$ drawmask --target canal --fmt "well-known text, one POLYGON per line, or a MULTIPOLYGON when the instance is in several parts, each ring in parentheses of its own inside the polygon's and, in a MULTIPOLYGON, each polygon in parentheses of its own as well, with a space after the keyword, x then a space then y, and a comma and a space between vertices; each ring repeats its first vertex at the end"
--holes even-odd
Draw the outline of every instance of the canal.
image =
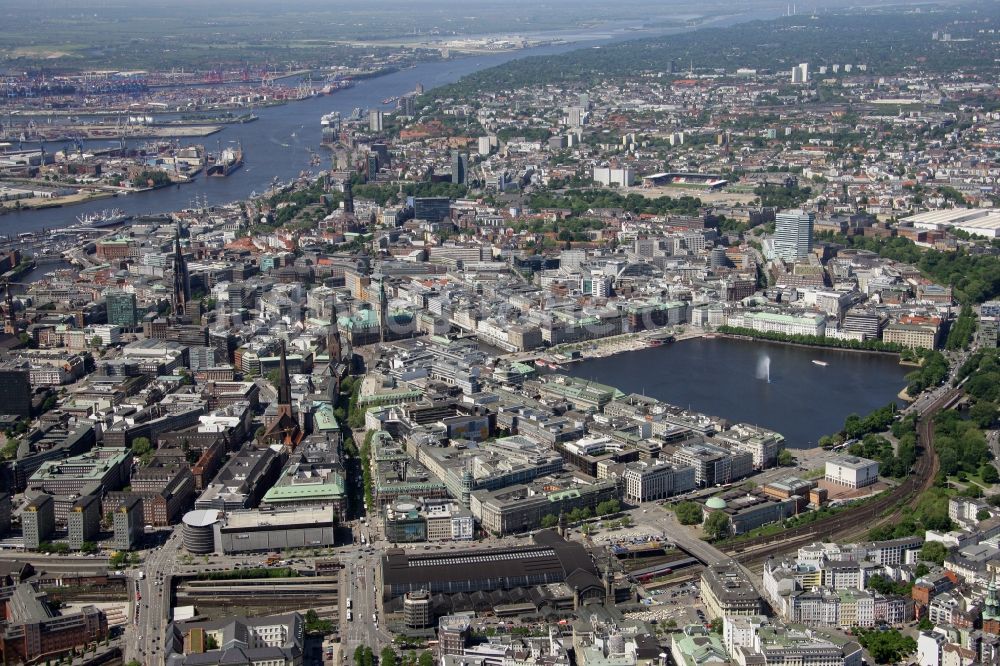
POLYGON ((568 365, 563 370, 566 374, 614 386, 627 393, 640 393, 679 406, 734 421, 754 424, 782 432, 790 449, 814 447, 820 437, 840 430, 846 417, 851 413, 864 414, 897 400, 897 394, 904 385, 907 369, 899 365, 896 356, 804 347, 760 341, 747 341, 722 338, 696 338, 671 344, 568 365))

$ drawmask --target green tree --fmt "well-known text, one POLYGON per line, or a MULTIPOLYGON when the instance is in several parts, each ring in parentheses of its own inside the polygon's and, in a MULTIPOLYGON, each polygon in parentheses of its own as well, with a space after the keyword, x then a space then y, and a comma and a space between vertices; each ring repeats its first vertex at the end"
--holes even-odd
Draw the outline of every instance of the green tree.
POLYGON ((961 312, 958 318, 952 326, 945 344, 945 348, 949 350, 955 350, 966 349, 971 341, 976 327, 976 317, 970 305, 966 304, 962 308, 961 312))
POLYGON ((145 437, 139 437, 132 441, 132 448, 133 455, 141 458, 152 451, 153 447, 149 439, 145 437))
POLYGON ((977 511, 976 517, 977 521, 981 521, 989 519, 992 516, 989 510, 984 508, 977 511))
POLYGON ((700 523, 703 518, 703 514, 701 506, 695 502, 683 502, 678 504, 674 507, 674 511, 680 523, 684 525, 695 525, 700 523))
POLYGON ((307 634, 314 635, 324 635, 333 632, 333 626, 331 621, 327 619, 321 619, 318 614, 314 609, 309 609, 304 616, 304 629, 307 634))
POLYGON ((994 484, 1000 482, 1000 474, 992 463, 984 463, 980 468, 979 473, 982 481, 989 484, 994 484))
POLYGON ((435 666, 435 661, 433 655, 430 651, 425 651, 420 654, 417 664, 417 666, 435 666))
POLYGON ((620 509, 620 503, 615 499, 599 502, 596 508, 596 516, 602 516, 617 513, 620 509))
POLYGON ((387 646, 380 651, 379 662, 380 666, 397 666, 397 656, 394 650, 387 646))
POLYGON ((990 429, 1000 416, 1000 411, 996 403, 985 400, 977 400, 969 410, 969 417, 980 429, 990 429))
POLYGON ((722 539, 730 535, 730 528, 728 516, 724 513, 720 512, 712 512, 705 521, 703 529, 705 534, 708 539, 713 541, 722 539))
POLYGON ((922 547, 920 553, 920 559, 933 562, 940 566, 943 565, 944 560, 948 553, 947 549, 942 543, 934 541, 927 541, 922 547))
POLYGON ((902 635, 897 629, 891 629, 886 631, 855 628, 855 632, 862 646, 867 649, 876 663, 881 664, 887 664, 894 663, 911 654, 916 650, 916 641, 911 637, 902 635))
POLYGON ((541 526, 544 528, 550 528, 555 527, 558 523, 558 517, 552 514, 547 514, 542 517, 541 522, 541 526))
POLYGON ((796 465, 796 457, 787 449, 781 449, 777 457, 777 465, 784 467, 790 467, 796 465))
POLYGON ((80 551, 87 554, 97 552, 97 545, 90 541, 85 541, 81 543, 80 551))
POLYGON ((0 459, 7 460, 11 460, 16 457, 19 444, 19 440, 9 438, 0 450, 0 459))

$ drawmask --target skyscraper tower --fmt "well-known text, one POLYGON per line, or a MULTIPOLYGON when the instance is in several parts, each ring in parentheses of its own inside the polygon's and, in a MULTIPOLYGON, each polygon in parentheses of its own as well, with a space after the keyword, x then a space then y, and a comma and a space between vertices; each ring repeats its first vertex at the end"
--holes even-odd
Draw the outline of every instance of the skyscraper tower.
POLYGON ((807 257, 812 250, 812 236, 815 216, 800 209, 781 212, 776 215, 776 227, 773 243, 775 256, 787 261, 793 261, 807 257))
POLYGON ((343 187, 344 199, 344 212, 353 214, 355 211, 352 187, 351 179, 349 178, 344 181, 343 187))
POLYGON ((452 184, 465 184, 467 179, 468 156, 457 150, 453 150, 451 154, 452 170, 452 184))
POLYGON ((175 317, 187 314, 188 304, 191 298, 190 279, 186 262, 180 244, 179 231, 175 237, 173 264, 173 282, 172 299, 173 313, 175 317))

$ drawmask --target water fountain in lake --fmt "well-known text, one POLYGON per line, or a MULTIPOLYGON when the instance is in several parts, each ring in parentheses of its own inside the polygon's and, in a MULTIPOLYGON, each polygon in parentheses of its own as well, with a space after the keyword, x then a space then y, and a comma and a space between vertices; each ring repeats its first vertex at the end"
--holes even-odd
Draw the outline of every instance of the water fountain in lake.
POLYGON ((758 359, 756 374, 757 379, 766 381, 766 383, 770 383, 770 357, 765 354, 758 359))

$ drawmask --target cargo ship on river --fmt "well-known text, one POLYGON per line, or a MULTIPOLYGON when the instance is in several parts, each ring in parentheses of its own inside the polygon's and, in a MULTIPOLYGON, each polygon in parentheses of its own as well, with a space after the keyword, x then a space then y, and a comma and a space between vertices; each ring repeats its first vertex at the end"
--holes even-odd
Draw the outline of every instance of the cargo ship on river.
POLYGON ((206 171, 207 176, 227 177, 244 165, 244 159, 242 146, 238 146, 236 149, 228 148, 222 150, 212 163, 210 163, 206 171))

